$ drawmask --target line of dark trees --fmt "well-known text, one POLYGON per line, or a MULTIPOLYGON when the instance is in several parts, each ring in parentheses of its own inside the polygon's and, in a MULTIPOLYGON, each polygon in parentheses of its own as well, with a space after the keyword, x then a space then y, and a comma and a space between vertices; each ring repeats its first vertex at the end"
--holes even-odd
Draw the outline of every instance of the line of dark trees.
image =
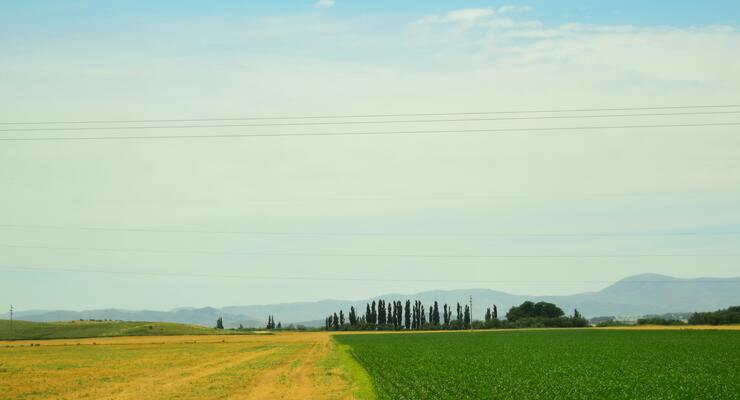
POLYGON ((273 314, 268 316, 268 321, 266 325, 265 329, 269 330, 278 329, 282 329, 282 325, 279 321, 276 325, 273 314))
MULTIPOLYGON (((472 320, 469 305, 462 306, 457 302, 453 319, 453 308, 444 303, 441 310, 437 301, 430 305, 427 312, 421 301, 407 302, 395 301, 389 302, 380 300, 367 304, 364 315, 358 315, 355 308, 351 307, 346 319, 343 310, 326 317, 324 329, 329 330, 391 330, 484 329, 538 327, 582 327, 589 326, 588 322, 576 309, 571 317, 566 317, 563 311, 553 303, 524 301, 521 305, 510 308, 503 321, 498 318, 498 309, 495 304, 487 309, 483 321, 472 320)), ((740 305, 711 312, 696 312, 688 320, 689 325, 715 325, 740 324, 740 305)), ((637 325, 686 325, 681 320, 656 316, 637 320, 637 325)), ((284 329, 280 322, 275 323, 274 315, 269 315, 265 330, 284 329)), ((632 324, 607 319, 596 326, 627 326, 632 324)), ((312 330, 302 325, 296 326, 290 323, 286 330, 312 330)), ((224 329, 223 320, 219 316, 215 329, 224 329)), ((244 330, 241 324, 237 330, 244 330)))
POLYGON ((645 318, 639 318, 636 323, 636 325, 660 325, 667 326, 682 325, 686 325, 686 322, 678 319, 665 318, 659 317, 649 317, 645 318))
POLYGON ((324 329, 329 330, 429 330, 448 329, 453 330, 534 327, 588 327, 588 322, 576 309, 572 317, 566 317, 562 309, 551 303, 526 301, 519 306, 510 308, 505 320, 499 320, 497 306, 488 307, 483 321, 472 319, 470 306, 457 303, 453 313, 453 308, 445 303, 441 308, 436 300, 427 308, 419 301, 406 300, 405 304, 401 301, 390 301, 380 300, 367 303, 364 314, 359 315, 353 305, 346 316, 343 310, 326 317, 324 329))
MULTIPOLYGON (((740 306, 733 306, 726 309, 722 309, 711 312, 696 312, 690 315, 687 320, 679 319, 680 317, 670 314, 665 314, 662 316, 647 316, 637 320, 636 325, 665 325, 669 326, 678 325, 723 325, 740 324, 740 306)), ((603 321, 596 325, 597 327, 620 326, 629 326, 634 324, 622 321, 617 321, 613 320, 603 321)))
POLYGON ((726 309, 723 309, 712 312, 701 312, 695 313, 689 318, 688 323, 694 325, 717 325, 740 324, 740 306, 734 306, 726 309))

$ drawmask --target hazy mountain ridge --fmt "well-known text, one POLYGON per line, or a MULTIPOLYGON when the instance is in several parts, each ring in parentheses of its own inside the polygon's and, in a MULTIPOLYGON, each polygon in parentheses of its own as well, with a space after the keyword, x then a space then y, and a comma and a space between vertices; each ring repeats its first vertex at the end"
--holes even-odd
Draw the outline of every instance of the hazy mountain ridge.
MULTIPOLYGON (((167 311, 139 310, 107 309, 76 311, 62 310, 44 311, 40 310, 26 311, 19 311, 13 314, 15 318, 25 320, 39 322, 49 322, 82 319, 136 321, 163 322, 171 322, 191 324, 206 326, 215 326, 216 318, 223 317, 226 327, 236 327, 240 324, 247 326, 261 326, 262 321, 252 320, 244 315, 229 314, 211 307, 203 308, 180 308, 167 311)), ((3 318, 8 318, 7 314, 3 314, 3 318)))
POLYGON ((245 327, 262 326, 268 315, 272 315, 283 324, 296 323, 311 325, 321 324, 325 316, 341 309, 347 311, 352 306, 356 307, 359 313, 364 313, 366 303, 379 299, 394 300, 419 299, 428 307, 435 301, 452 305, 458 302, 467 304, 472 295, 474 318, 482 318, 486 308, 496 304, 501 318, 511 306, 517 305, 526 300, 554 302, 569 314, 576 308, 584 315, 590 317, 608 315, 640 315, 682 312, 709 311, 740 304, 740 278, 706 278, 682 279, 656 274, 640 274, 623 279, 599 291, 563 296, 538 296, 518 295, 487 289, 432 290, 410 295, 388 294, 361 301, 330 300, 262 305, 193 308, 181 307, 168 311, 132 310, 109 309, 81 311, 46 311, 40 310, 18 311, 15 318, 43 322, 50 321, 82 319, 110 319, 132 321, 174 322, 213 326, 218 317, 223 317, 226 327, 235 327, 242 323, 245 327))

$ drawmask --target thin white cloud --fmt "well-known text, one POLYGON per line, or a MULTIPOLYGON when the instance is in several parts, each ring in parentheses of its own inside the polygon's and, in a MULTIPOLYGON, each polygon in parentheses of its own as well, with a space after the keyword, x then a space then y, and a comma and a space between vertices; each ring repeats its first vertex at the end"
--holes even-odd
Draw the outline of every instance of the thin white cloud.
POLYGON ((419 22, 436 23, 449 23, 474 24, 492 20, 502 19, 503 14, 531 11, 531 7, 525 6, 504 5, 496 9, 491 7, 483 8, 469 8, 453 10, 443 14, 431 15, 424 18, 419 22))
POLYGON ((335 0, 319 0, 313 4, 317 7, 327 8, 332 7, 335 5, 335 0))
POLYGON ((495 10, 491 8, 470 8, 466 9, 454 10, 441 15, 435 15, 429 16, 423 19, 422 22, 439 23, 473 23, 479 20, 488 18, 494 15, 495 10))
POLYGON ((494 10, 489 8, 480 8, 478 9, 463 9, 452 11, 446 14, 445 19, 452 22, 465 22, 474 21, 483 18, 489 17, 494 14, 494 10))
POLYGON ((473 8, 453 10, 442 14, 429 15, 418 20, 415 25, 440 25, 461 26, 467 28, 482 28, 486 30, 504 30, 527 29, 536 29, 541 27, 541 23, 536 21, 510 18, 509 13, 528 10, 528 7, 508 6, 503 6, 498 9, 490 8, 473 8))
POLYGON ((497 13, 502 14, 508 13, 523 12, 528 12, 532 10, 532 8, 528 6, 505 5, 500 7, 496 10, 497 13))

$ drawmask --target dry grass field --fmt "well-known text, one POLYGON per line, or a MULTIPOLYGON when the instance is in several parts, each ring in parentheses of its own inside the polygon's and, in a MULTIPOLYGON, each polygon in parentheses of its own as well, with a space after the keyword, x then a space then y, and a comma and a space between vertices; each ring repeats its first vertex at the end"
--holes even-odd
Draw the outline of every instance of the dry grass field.
POLYGON ((349 399, 371 397, 370 382, 360 367, 343 351, 338 351, 327 333, 284 333, 275 335, 131 337, 10 342, 0 342, 0 398, 7 399, 277 399, 285 398, 326 399, 349 399))

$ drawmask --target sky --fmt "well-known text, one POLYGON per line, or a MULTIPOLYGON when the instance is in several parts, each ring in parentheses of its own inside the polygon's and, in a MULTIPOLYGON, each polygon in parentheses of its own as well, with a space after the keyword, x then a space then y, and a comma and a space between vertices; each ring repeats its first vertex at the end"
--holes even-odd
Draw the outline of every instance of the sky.
POLYGON ((0 138, 244 134, 291 134, 445 129, 457 134, 52 141, 0 141, 0 302, 20 309, 169 308, 184 306, 220 306, 334 299, 360 299, 381 294, 482 287, 522 294, 567 294, 600 289, 629 275, 651 272, 683 277, 739 277, 740 211, 740 138, 737 125, 714 126, 465 133, 459 130, 740 123, 739 107, 683 110, 497 114, 476 115, 489 120, 368 124, 177 128, 151 128, 175 123, 12 125, 20 122, 271 117, 240 124, 302 122, 469 119, 475 116, 284 120, 279 117, 629 108, 740 104, 740 4, 735 1, 528 1, 374 1, 324 0, 260 2, 0 1, 0 138), (491 118, 689 112, 713 114, 596 117, 573 119, 491 120, 491 118), (12 131, 12 129, 63 127, 92 129, 81 131, 12 131), (150 128, 98 130, 108 126, 150 128))

